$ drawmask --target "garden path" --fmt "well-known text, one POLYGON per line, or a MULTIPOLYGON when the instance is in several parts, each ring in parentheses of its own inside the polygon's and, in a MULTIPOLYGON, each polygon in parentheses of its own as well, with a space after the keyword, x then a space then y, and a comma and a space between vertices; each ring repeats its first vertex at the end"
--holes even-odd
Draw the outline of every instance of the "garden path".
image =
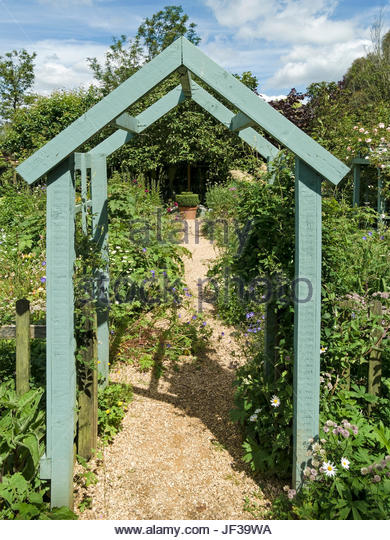
MULTIPOLYGON (((89 488, 88 493, 93 499, 93 507, 79 515, 81 519, 250 519, 254 516, 244 508, 244 502, 255 505, 260 513, 268 507, 269 502, 242 461, 242 439, 239 428, 229 420, 229 412, 233 404, 232 384, 236 367, 244 360, 240 356, 240 348, 232 335, 232 329, 223 325, 213 311, 213 305, 203 302, 206 322, 213 330, 209 348, 201 362, 188 361, 180 364, 178 370, 168 370, 157 380, 150 372, 142 373, 132 364, 121 364, 111 375, 111 380, 130 383, 134 389, 134 399, 123 422, 123 429, 105 451, 104 465, 97 469, 99 483, 89 488)), ((209 261, 217 256, 213 245, 203 237, 195 244, 194 226, 192 222, 187 246, 193 258, 185 257, 185 274, 187 283, 192 293, 193 308, 197 309, 197 278, 205 278, 209 261)), ((262 486, 268 496, 274 495, 272 486, 262 486)))

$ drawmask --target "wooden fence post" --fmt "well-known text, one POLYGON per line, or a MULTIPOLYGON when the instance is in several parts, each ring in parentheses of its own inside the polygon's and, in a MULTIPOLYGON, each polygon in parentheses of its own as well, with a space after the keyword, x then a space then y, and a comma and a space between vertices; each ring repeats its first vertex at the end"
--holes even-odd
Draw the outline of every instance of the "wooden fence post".
POLYGON ((46 421, 47 426, 46 441, 46 455, 41 461, 41 478, 51 480, 51 507, 67 506, 71 508, 73 504, 73 449, 76 412, 76 374, 74 328, 74 306, 73 277, 75 256, 74 243, 75 196, 74 175, 74 156, 72 155, 48 173, 47 192, 47 225, 46 254, 47 264, 46 268, 47 280, 47 327, 46 394, 47 398, 46 421))
MULTIPOLYGON (((369 358, 368 373, 368 394, 379 395, 380 391, 382 371, 381 358, 381 352, 380 348, 374 345, 369 358)), ((382 314, 382 305, 380 300, 375 300, 371 308, 371 314, 375 317, 380 317, 382 314)), ((374 339, 374 343, 378 342, 382 335, 382 331, 381 328, 375 327, 372 334, 374 339)), ((368 408, 368 413, 371 413, 373 405, 369 403, 368 408)))
POLYGON ((271 381, 273 377, 274 373, 275 356, 276 338, 278 327, 277 322, 276 307, 275 302, 270 301, 266 304, 265 325, 265 350, 264 373, 266 381, 271 381))
POLYGON ((92 202, 92 217, 93 237, 100 249, 102 257, 106 262, 105 267, 97 270, 98 283, 95 288, 95 292, 97 303, 97 325, 98 356, 99 362, 98 369, 99 373, 102 377, 102 386, 104 387, 108 384, 109 368, 109 300, 108 289, 109 283, 108 260, 108 212, 107 189, 107 173, 106 156, 101 154, 95 154, 91 153, 91 180, 92 202))
POLYGON ((30 305, 29 301, 25 299, 21 299, 16 302, 16 390, 19 395, 29 391, 30 367, 30 305))
POLYGON ((353 169, 353 206, 360 206, 360 172, 361 174, 360 164, 354 164, 353 169))
POLYGON ((320 355, 321 295, 321 176, 296 156, 295 221, 296 229, 295 244, 295 277, 294 320, 294 386, 293 455, 293 486, 299 486, 302 481, 304 468, 310 458, 307 454, 310 438, 316 438, 319 434, 320 355))
POLYGON ((96 332, 97 328, 97 315, 93 303, 86 303, 83 308, 83 312, 86 317, 84 331, 85 339, 83 344, 81 364, 79 367, 79 405, 78 428, 78 454, 82 457, 88 460, 92 457, 93 449, 97 448, 97 428, 98 404, 97 395, 98 391, 97 360, 98 353, 96 332))

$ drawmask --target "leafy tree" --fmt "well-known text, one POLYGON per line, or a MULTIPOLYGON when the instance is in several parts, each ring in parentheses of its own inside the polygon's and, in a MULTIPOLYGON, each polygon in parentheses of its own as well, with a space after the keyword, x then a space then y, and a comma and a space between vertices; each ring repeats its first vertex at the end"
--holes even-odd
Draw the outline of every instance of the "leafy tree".
POLYGON ((152 59, 179 37, 183 35, 196 46, 200 43, 201 39, 196 32, 196 24, 192 22, 188 24, 188 15, 183 12, 182 6, 166 6, 164 9, 159 11, 150 18, 146 18, 139 28, 137 34, 136 39, 143 39, 143 43, 148 52, 147 57, 148 60, 152 59))
POLYGON ((378 103, 390 100, 390 30, 382 37, 382 22, 380 17, 377 22, 372 26, 371 33, 372 44, 371 49, 366 56, 355 60, 345 75, 344 78, 345 87, 352 92, 351 100, 351 104, 357 108, 365 105, 369 103, 378 103))
POLYGON ((139 27, 135 39, 128 39, 126 35, 122 35, 118 38, 113 38, 113 43, 106 55, 104 65, 100 64, 96 57, 87 59, 96 79, 101 85, 103 95, 106 95, 132 75, 141 67, 143 63, 153 58, 180 36, 185 35, 190 41, 196 45, 201 41, 195 30, 197 24, 188 22, 188 15, 184 14, 181 6, 167 6, 143 22, 139 27), (144 51, 147 51, 146 57, 144 51))
POLYGON ((104 65, 99 64, 97 58, 87 58, 89 65, 93 72, 95 78, 101 85, 103 94, 106 95, 135 73, 140 66, 142 59, 142 48, 137 37, 133 40, 128 40, 127 35, 121 35, 120 38, 113 38, 113 43, 106 55, 104 65))
MULTIPOLYGON (((99 97, 96 89, 92 87, 88 90, 62 91, 54 91, 50 97, 39 96, 31 106, 18 109, 13 115, 12 122, 4 127, 4 132, 0 139, 0 151, 9 156, 13 155, 17 159, 24 159, 50 140, 75 120, 97 102, 99 97)), ((91 140, 90 145, 96 144, 96 138, 91 140)))
POLYGON ((259 85, 259 82, 256 76, 250 71, 245 71, 247 72, 243 72, 240 76, 239 74, 235 74, 233 75, 249 88, 256 93, 259 85))
POLYGON ((28 93, 32 86, 35 78, 34 71, 34 61, 36 53, 29 54, 25 49, 19 50, 15 50, 5 53, 4 57, 0 55, 0 116, 4 119, 9 119, 15 111, 28 102, 30 97, 28 93))

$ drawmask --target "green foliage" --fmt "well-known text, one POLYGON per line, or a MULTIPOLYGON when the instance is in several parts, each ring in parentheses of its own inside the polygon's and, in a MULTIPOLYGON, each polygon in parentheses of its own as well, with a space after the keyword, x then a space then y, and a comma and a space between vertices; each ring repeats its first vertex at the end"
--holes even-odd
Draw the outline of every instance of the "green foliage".
POLYGON ((194 207, 198 205, 199 203, 199 195, 191 192, 183 192, 180 194, 176 195, 176 200, 181 207, 194 207))
POLYGON ((282 477, 288 476, 291 470, 292 418, 292 363, 289 358, 276 364, 275 370, 282 370, 276 381, 267 380, 264 375, 264 362, 263 355, 258 353, 255 357, 238 370, 235 384, 236 388, 235 399, 236 408, 231 411, 231 418, 245 428, 246 438, 243 445, 244 453, 243 460, 250 464, 253 470, 271 474, 277 474, 282 477))
MULTIPOLYGON (((31 106, 19 109, 13 116, 11 124, 5 126, 1 146, 2 150, 8 155, 14 155, 18 159, 23 160, 45 144, 95 104, 98 99, 98 90, 92 87, 86 91, 82 89, 70 91, 56 91, 47 97, 41 96, 37 97, 31 106)), ((99 142, 99 137, 95 137, 84 149, 89 149, 99 142)))
POLYGON ((100 84, 103 95, 106 95, 135 73, 140 67, 142 55, 142 48, 138 38, 129 41, 126 35, 122 35, 118 38, 113 37, 113 42, 105 56, 104 67, 99 63, 96 57, 87 59, 95 78, 100 84), (127 40, 129 45, 126 47, 127 40))
POLYGON ((201 39, 196 32, 196 24, 192 22, 187 25, 189 17, 183 11, 182 6, 167 6, 150 17, 145 19, 138 29, 136 38, 143 41, 143 45, 146 49, 148 53, 147 60, 152 59, 173 42, 181 36, 185 36, 193 45, 198 45, 201 39))
POLYGON ((133 395, 131 386, 126 384, 110 383, 103 389, 99 390, 98 399, 98 432, 104 443, 108 443, 112 441, 121 428, 121 423, 127 410, 127 407, 131 400, 133 395))
POLYGON ((253 91, 256 92, 259 85, 259 82, 256 76, 250 71, 246 71, 241 74, 242 75, 236 74, 233 75, 237 78, 244 84, 253 91))
POLYGON ((31 390, 21 396, 17 395, 14 388, 13 380, 0 385, 0 430, 2 435, 0 443, 0 466, 4 474, 12 474, 16 472, 21 472, 27 480, 33 478, 44 450, 44 443, 43 439, 45 431, 44 414, 40 407, 41 398, 43 393, 42 389, 31 390))
POLYGON ((11 520, 74 520, 78 518, 72 511, 65 507, 50 509, 48 502, 43 499, 49 488, 43 487, 37 478, 31 483, 26 480, 21 473, 16 473, 12 475, 3 477, 0 486, 0 519, 11 520))
POLYGON ((369 103, 377 103, 389 101, 390 96, 389 92, 390 64, 390 30, 383 37, 382 32, 382 21, 379 19, 373 24, 371 33, 372 41, 371 49, 366 56, 356 59, 348 70, 344 77, 345 87, 352 91, 352 99, 355 106, 365 106, 369 103))
POLYGON ((15 112, 29 101, 30 96, 28 92, 31 88, 34 82, 34 60, 36 57, 36 53, 29 54, 25 49, 6 52, 4 56, 0 56, 0 118, 6 119, 10 119, 15 112))

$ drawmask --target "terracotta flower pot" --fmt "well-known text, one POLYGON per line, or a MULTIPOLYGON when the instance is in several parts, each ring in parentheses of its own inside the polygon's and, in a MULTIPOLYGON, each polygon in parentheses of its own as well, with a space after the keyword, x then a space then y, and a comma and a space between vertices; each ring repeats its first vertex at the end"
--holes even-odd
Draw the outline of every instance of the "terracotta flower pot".
POLYGON ((198 206, 192 207, 185 207, 179 206, 179 211, 184 220, 192 220, 196 219, 197 207, 198 206))

